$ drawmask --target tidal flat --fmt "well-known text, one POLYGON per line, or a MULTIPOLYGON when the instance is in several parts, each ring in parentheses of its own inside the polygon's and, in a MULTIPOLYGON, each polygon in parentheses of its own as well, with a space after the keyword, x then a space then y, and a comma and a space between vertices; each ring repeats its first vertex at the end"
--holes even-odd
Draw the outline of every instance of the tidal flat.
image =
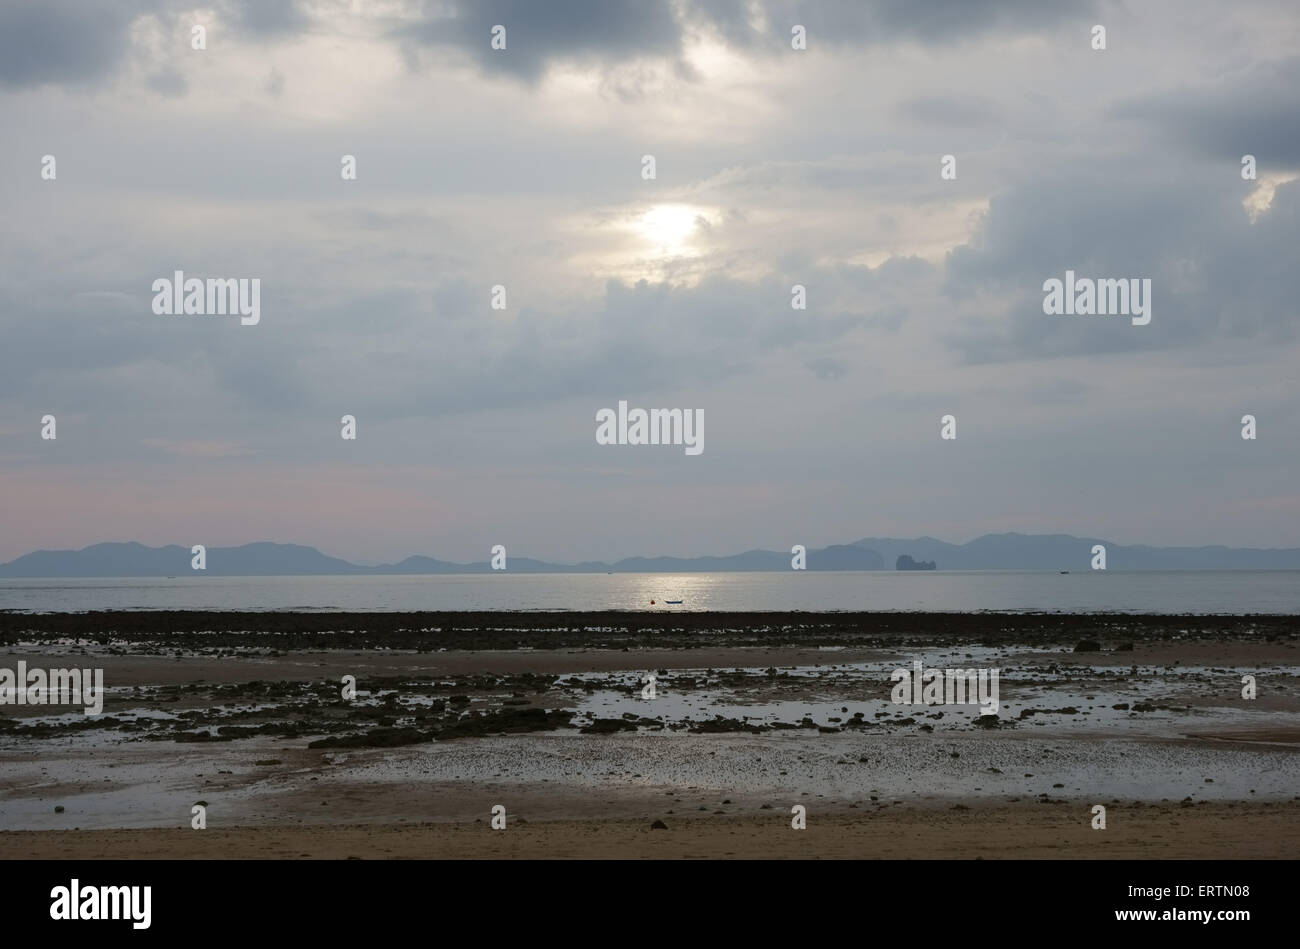
MULTIPOLYGON (((874 856, 844 847, 859 820, 883 836, 889 827, 998 826, 1043 855, 1094 856, 1159 811, 1176 825, 1212 821, 1173 850, 1152 845, 1151 856, 1266 856, 1300 835, 1300 617, 1001 614, 432 613, 388 614, 97 613, 0 615, 0 666, 103 668, 107 693, 99 716, 56 706, 0 705, 0 856, 20 856, 32 836, 118 841, 105 857, 152 854, 172 832, 203 835, 205 854, 222 831, 233 855, 258 848, 238 835, 305 834, 301 855, 384 856, 333 852, 327 836, 417 825, 450 856, 490 856, 498 845, 491 836, 451 832, 488 827, 494 805, 504 806, 509 830, 529 829, 540 857, 549 826, 566 856, 620 856, 593 828, 667 831, 705 842, 725 830, 733 855, 874 856), (891 673, 919 662, 924 668, 997 670, 997 713, 975 706, 894 702, 891 673), (834 820, 845 833, 753 849, 732 838, 765 839, 774 827, 788 832, 795 805, 804 806, 809 824, 834 820), (1086 831, 1077 847, 1047 846, 1075 823, 1086 831), (1091 829, 1095 806, 1107 808, 1107 830, 1091 829), (192 830, 194 806, 204 808, 206 829, 192 830)), ((974 836, 950 856, 997 855, 974 836)), ((71 853, 94 856, 93 844, 77 844, 71 853)))

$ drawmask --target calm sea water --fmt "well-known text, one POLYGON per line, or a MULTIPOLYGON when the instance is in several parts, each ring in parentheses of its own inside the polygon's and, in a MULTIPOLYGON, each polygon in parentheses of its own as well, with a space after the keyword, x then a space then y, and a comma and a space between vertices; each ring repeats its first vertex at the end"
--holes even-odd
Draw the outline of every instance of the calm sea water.
POLYGON ((115 609, 294 610, 397 611, 422 610, 780 610, 1145 612, 1174 613, 1300 613, 1300 571, 1071 572, 1071 573, 1014 571, 804 572, 684 574, 513 574, 381 577, 211 577, 0 580, 0 609, 47 612, 115 609))

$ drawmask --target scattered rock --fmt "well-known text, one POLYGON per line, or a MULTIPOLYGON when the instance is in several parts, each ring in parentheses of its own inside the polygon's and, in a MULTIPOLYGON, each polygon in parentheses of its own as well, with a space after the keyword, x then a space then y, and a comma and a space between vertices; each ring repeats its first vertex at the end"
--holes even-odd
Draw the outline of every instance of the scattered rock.
POLYGON ((609 734, 621 731, 635 731, 637 727, 635 723, 620 719, 597 718, 587 725, 579 729, 580 733, 593 734, 609 734))

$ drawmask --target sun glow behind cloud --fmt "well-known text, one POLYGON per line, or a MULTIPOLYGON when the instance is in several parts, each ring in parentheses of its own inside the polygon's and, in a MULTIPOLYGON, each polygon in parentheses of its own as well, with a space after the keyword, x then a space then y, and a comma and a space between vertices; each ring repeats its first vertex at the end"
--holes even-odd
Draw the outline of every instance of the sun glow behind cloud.
POLYGON ((689 256, 699 252, 691 248, 691 240, 696 231, 702 227, 707 228, 708 222, 697 208, 680 204, 661 204, 653 207, 640 216, 636 224, 637 231, 656 256, 689 256))
POLYGON ((1271 209, 1277 187, 1295 180, 1300 176, 1293 174, 1280 174, 1260 178, 1258 185, 1241 203, 1249 215, 1251 223, 1255 223, 1261 216, 1271 209))
POLYGON ((666 202, 661 204, 620 209, 609 214, 597 227, 598 242, 581 255, 583 265, 605 277, 632 282, 640 280, 666 280, 692 286, 709 268, 708 262, 720 235, 713 230, 722 220, 721 211, 693 204, 666 202))

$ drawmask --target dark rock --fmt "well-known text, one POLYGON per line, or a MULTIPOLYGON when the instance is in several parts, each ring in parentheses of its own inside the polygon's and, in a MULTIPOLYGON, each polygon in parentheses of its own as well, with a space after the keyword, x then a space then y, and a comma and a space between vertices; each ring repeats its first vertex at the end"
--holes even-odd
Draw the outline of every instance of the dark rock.
POLYGON ((598 718, 591 723, 579 729, 580 733, 595 734, 608 734, 623 731, 635 731, 637 727, 635 723, 619 719, 598 718))
POLYGON ((427 742, 433 739, 434 733, 411 728, 375 728, 365 733, 341 736, 332 736, 308 743, 308 749, 339 747, 394 747, 427 742))

